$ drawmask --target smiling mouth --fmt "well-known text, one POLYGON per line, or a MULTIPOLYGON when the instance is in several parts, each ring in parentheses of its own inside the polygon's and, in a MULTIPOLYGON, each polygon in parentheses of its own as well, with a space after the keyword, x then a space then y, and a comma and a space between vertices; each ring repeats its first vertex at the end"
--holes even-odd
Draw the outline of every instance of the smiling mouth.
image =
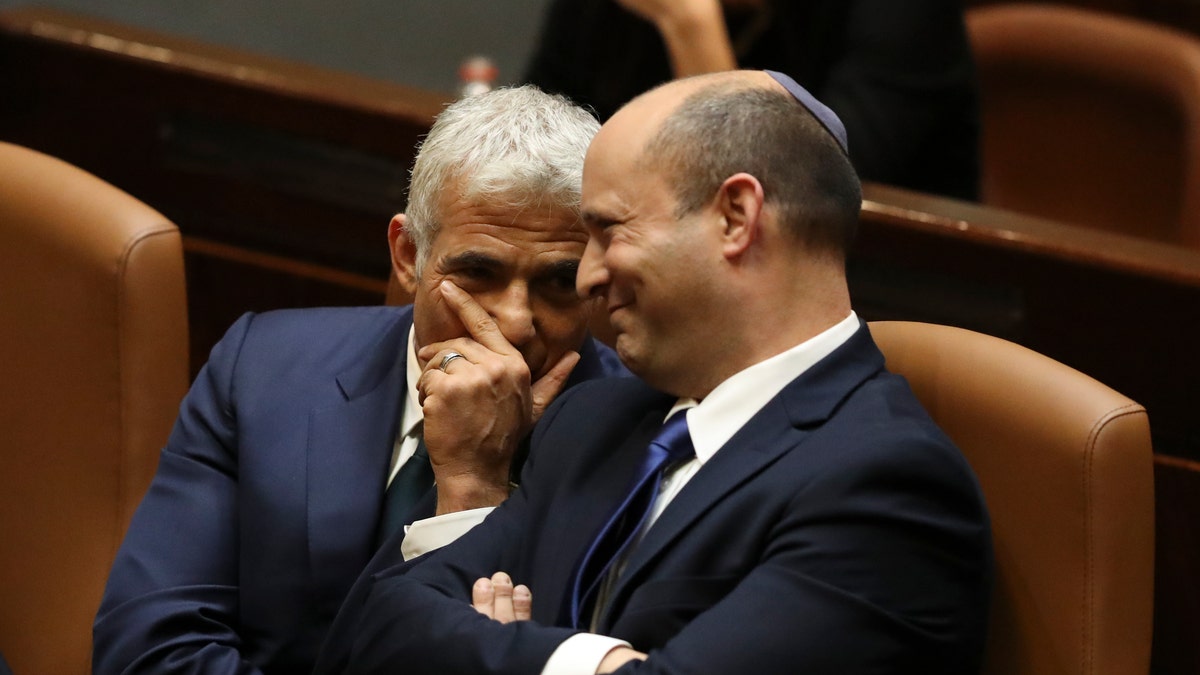
POLYGON ((619 310, 627 307, 632 303, 624 302, 626 303, 613 304, 608 306, 607 310, 610 317, 614 314, 619 310))

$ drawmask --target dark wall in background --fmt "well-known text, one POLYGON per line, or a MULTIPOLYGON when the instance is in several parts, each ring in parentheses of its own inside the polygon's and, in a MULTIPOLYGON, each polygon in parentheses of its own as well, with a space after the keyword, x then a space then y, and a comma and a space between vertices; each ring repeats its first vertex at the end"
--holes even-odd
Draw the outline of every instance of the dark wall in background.
POLYGON ((62 9, 227 46, 353 72, 428 89, 451 92, 457 88, 457 67, 465 57, 478 53, 490 56, 500 69, 499 83, 518 81, 539 29, 546 0, 351 0, 342 3, 325 0, 47 0, 36 1, 0 0, 0 9, 32 5, 62 9))
MULTIPOLYGON (((550 0, 351 0, 339 3, 323 0, 0 0, 0 10, 27 5, 52 7, 205 41, 443 92, 456 91, 458 66, 467 56, 485 54, 499 66, 499 85, 519 81, 539 31, 542 15, 550 0)), ((1200 33, 1200 3, 1195 0, 1057 0, 1068 4, 1134 15, 1200 33)), ((963 0, 966 6, 993 4, 1002 0, 963 0)))

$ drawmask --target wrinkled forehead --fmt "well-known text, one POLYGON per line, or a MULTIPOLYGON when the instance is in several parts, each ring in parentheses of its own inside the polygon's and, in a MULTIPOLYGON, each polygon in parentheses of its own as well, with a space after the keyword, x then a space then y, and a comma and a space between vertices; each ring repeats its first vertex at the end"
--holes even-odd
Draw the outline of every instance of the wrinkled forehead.
POLYGON ((436 207, 439 227, 448 222, 456 211, 467 209, 496 211, 501 210, 510 211, 515 219, 525 213, 548 213, 552 211, 565 223, 562 227, 569 228, 578 217, 578 187, 572 190, 564 189, 562 185, 551 185, 544 181, 524 181, 499 171, 481 172, 462 171, 449 178, 438 192, 436 207))
POLYGON ((458 240, 465 238, 493 238, 502 243, 509 240, 552 242, 577 241, 583 231, 579 216, 577 203, 567 207, 554 200, 525 192, 476 193, 455 190, 447 190, 442 193, 440 201, 440 223, 439 234, 458 240))

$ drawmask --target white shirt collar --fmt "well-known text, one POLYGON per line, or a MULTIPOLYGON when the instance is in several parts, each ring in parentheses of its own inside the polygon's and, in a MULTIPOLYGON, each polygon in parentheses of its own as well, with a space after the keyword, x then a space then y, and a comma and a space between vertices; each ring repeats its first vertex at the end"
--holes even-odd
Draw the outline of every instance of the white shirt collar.
POLYGON ((423 411, 418 402, 417 382, 423 372, 416 357, 415 348, 414 327, 410 327, 406 346, 407 356, 406 373, 407 391, 402 410, 399 438, 402 439, 412 434, 423 421, 423 411))
POLYGON ((742 370, 721 383, 702 401, 698 402, 693 399, 680 399, 668 414, 667 418, 678 410, 688 408, 688 427, 698 459, 702 464, 709 459, 745 424, 789 383, 847 341, 859 328, 859 321, 853 310, 845 319, 806 341, 783 352, 742 370))

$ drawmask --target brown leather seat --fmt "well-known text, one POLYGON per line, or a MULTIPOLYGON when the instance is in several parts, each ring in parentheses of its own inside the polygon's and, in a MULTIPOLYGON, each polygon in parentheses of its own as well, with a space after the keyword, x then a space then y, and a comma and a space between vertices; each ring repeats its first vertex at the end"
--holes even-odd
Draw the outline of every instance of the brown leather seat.
POLYGON ((974 8, 966 14, 981 84, 982 144, 982 201, 989 205, 1078 224, 1200 247, 1200 39, 1189 34, 1130 18, 1070 7, 1041 4, 1003 4, 974 8))
POLYGON ((154 210, 103 181, 61 161, 20 147, 0 142, 0 476, 0 651, 17 675, 90 673, 91 627, 112 560, 133 511, 147 486, 187 385, 187 333, 182 251, 178 229, 154 210))
POLYGON ((1080 372, 1015 344, 958 328, 909 322, 872 322, 869 327, 891 370, 904 376, 934 419, 962 449, 979 477, 993 522, 997 574, 984 674, 1026 673, 1144 675, 1150 668, 1154 537, 1152 456, 1147 415, 1143 407, 1080 372))

